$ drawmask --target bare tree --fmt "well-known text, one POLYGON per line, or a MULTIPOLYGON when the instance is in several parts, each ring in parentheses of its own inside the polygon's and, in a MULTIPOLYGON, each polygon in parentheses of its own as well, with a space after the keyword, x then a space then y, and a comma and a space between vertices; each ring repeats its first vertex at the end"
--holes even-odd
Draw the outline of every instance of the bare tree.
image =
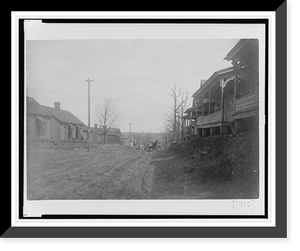
POLYGON ((164 144, 164 147, 168 145, 171 140, 172 140, 174 135, 173 134, 172 128, 173 126, 173 119, 167 114, 166 113, 166 118, 167 118, 165 122, 164 123, 163 127, 162 132, 163 137, 162 142, 166 142, 164 144))
POLYGON ((180 87, 178 91, 175 83, 173 87, 171 87, 168 85, 170 92, 166 92, 172 97, 173 101, 173 105, 171 109, 172 110, 172 114, 167 114, 166 116, 166 120, 168 123, 172 123, 173 131, 173 138, 174 140, 178 140, 180 133, 183 130, 182 125, 182 120, 183 114, 187 104, 188 98, 188 91, 182 91, 180 87))
POLYGON ((185 110, 187 109, 189 96, 189 92, 187 90, 181 97, 180 101, 181 105, 178 110, 178 122, 179 120, 178 126, 181 130, 181 137, 183 140, 184 134, 184 127, 183 118, 185 110))
POLYGON ((98 104, 95 109, 95 114, 96 120, 103 129, 104 133, 104 143, 106 143, 107 133, 108 128, 116 126, 120 119, 120 116, 111 98, 109 97, 104 100, 102 104, 98 104))

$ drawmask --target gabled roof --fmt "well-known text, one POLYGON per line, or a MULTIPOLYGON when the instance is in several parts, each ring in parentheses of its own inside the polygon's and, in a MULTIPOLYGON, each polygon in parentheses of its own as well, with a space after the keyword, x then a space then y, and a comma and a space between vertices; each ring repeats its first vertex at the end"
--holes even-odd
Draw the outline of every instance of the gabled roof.
POLYGON ((29 113, 37 115, 47 116, 51 117, 53 115, 50 113, 39 104, 34 98, 26 96, 27 106, 27 113, 29 113))
POLYGON ((42 105, 43 109, 44 108, 50 113, 57 119, 61 122, 64 123, 78 124, 82 125, 85 124, 81 121, 74 115, 69 111, 60 109, 52 108, 53 107, 44 106, 42 105))
POLYGON ((238 43, 228 52, 224 59, 228 61, 230 61, 236 59, 240 59, 244 54, 247 51, 254 45, 257 45, 258 43, 258 39, 240 39, 238 43))

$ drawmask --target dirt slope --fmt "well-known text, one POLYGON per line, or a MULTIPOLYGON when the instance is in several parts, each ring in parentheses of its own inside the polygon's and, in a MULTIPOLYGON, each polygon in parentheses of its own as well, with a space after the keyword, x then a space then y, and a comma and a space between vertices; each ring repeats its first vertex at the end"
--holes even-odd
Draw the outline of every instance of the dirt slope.
POLYGON ((152 196, 162 198, 166 197, 181 198, 225 198, 229 199, 238 198, 257 198, 259 194, 259 143, 257 131, 241 133, 233 136, 214 136, 202 139, 198 139, 187 142, 176 143, 167 150, 153 156, 153 163, 156 167, 155 169, 152 196), (162 189, 163 183, 166 191, 159 194, 162 189))

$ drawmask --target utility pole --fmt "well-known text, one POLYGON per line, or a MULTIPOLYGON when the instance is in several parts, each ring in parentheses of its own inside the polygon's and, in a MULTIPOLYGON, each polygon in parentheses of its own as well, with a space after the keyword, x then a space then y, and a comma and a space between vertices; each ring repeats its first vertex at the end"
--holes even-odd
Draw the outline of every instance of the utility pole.
POLYGON ((92 82, 94 81, 88 78, 88 79, 84 81, 88 83, 88 151, 90 151, 90 134, 91 136, 90 131, 90 82, 92 82))
POLYGON ((131 144, 131 123, 129 124, 130 128, 130 146, 131 144))

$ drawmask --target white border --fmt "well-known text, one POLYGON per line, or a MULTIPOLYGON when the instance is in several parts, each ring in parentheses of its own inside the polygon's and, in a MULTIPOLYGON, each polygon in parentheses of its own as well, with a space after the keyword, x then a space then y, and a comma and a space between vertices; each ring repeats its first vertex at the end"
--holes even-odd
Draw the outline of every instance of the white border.
POLYGON ((40 225, 57 226, 57 224, 61 226, 71 225, 90 226, 117 226, 137 225, 144 226, 227 226, 257 226, 257 224, 261 226, 274 226, 275 204, 275 172, 271 171, 275 164, 274 160, 275 154, 275 145, 271 143, 275 141, 275 63, 272 57, 275 53, 275 13, 265 12, 260 12, 255 15, 249 12, 237 13, 219 13, 209 12, 201 13, 197 12, 187 13, 163 13, 161 12, 156 15, 152 13, 143 13, 139 15, 136 13, 100 13, 96 12, 88 13, 69 13, 60 12, 55 14, 51 12, 38 13, 19 12, 17 13, 12 13, 12 41, 14 46, 12 46, 12 109, 14 116, 12 116, 12 123, 13 127, 12 144, 12 207, 14 213, 12 213, 12 226, 40 225), (198 18, 251 18, 268 18, 270 22, 270 35, 269 39, 270 43, 269 50, 270 50, 269 57, 270 75, 269 79, 270 83, 269 92, 269 104, 271 109, 269 115, 270 136, 269 139, 270 143, 269 166, 269 175, 270 173, 269 182, 269 213, 270 217, 266 220, 218 220, 154 220, 97 220, 88 221, 86 220, 66 221, 28 220, 18 220, 17 214, 18 202, 16 194, 18 190, 17 183, 18 185, 18 164, 16 150, 18 147, 18 91, 17 83, 18 79, 18 18, 87 18, 101 17, 107 18, 198 18))

